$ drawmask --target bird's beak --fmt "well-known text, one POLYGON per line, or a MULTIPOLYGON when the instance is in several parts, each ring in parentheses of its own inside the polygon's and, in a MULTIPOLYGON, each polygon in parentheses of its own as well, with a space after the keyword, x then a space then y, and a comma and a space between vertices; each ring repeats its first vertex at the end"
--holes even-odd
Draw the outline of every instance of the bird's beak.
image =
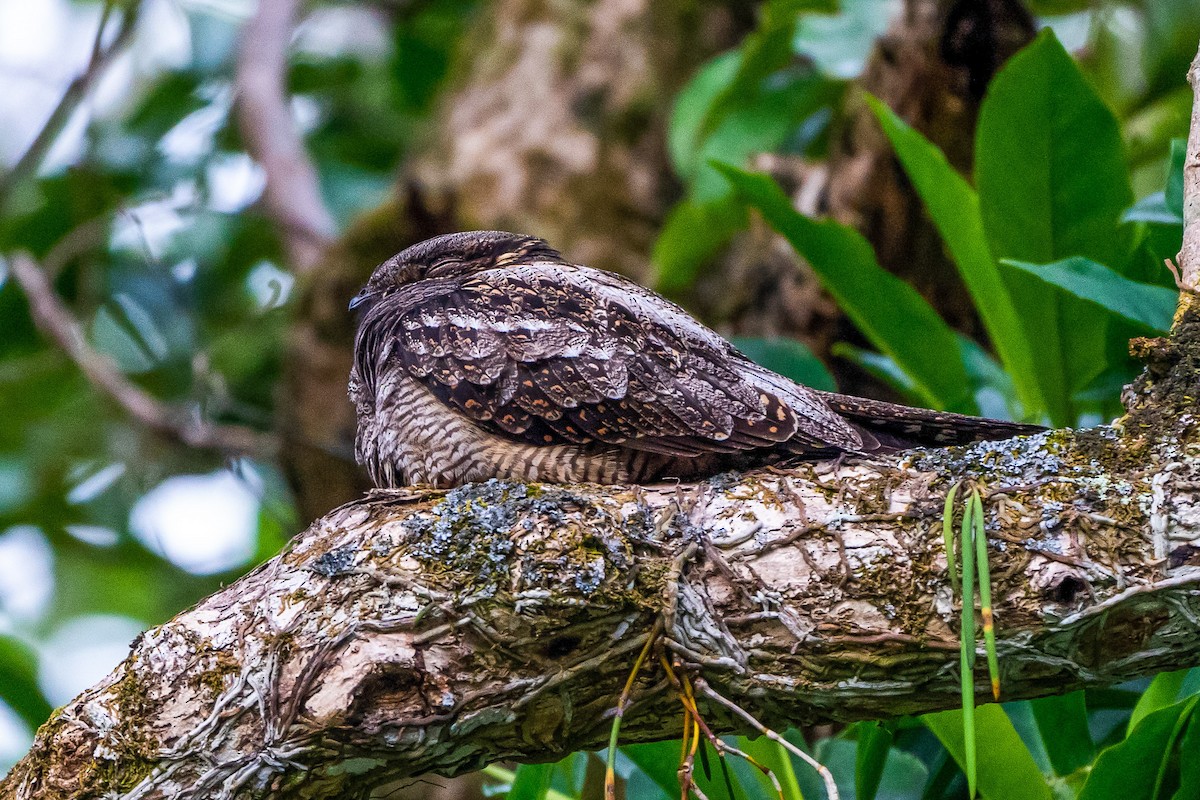
POLYGON ((349 304, 348 309, 352 311, 361 306, 371 298, 372 294, 365 288, 352 298, 349 304))

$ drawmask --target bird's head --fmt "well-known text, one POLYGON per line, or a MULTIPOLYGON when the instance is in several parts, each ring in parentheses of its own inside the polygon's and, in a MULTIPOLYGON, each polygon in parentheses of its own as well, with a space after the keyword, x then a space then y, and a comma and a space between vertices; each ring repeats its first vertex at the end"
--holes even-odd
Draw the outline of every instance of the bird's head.
POLYGON ((484 270, 536 261, 562 262, 562 256, 541 238, 500 231, 471 231, 444 235, 425 240, 402 251, 377 267, 366 285, 351 301, 350 308, 355 309, 380 299, 401 286, 429 279, 465 277, 484 270))

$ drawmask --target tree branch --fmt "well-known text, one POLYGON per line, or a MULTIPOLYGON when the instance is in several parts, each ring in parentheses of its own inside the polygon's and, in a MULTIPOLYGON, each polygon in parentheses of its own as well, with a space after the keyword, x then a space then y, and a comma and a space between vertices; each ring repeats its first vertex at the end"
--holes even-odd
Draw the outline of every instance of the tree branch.
POLYGON ((173 407, 154 397, 127 379, 109 357, 91 348, 79 324, 55 292, 46 274, 29 256, 18 252, 8 260, 10 272, 27 296, 32 318, 40 329, 54 340, 81 370, 92 385, 115 402, 131 417, 151 430, 192 447, 209 449, 232 455, 270 456, 278 447, 273 437, 242 426, 214 424, 182 409, 173 407))
POLYGON ((292 118, 286 91, 287 52, 299 0, 261 0, 255 15, 244 29, 238 57, 235 81, 240 128, 248 152, 266 171, 264 201, 267 212, 278 226, 290 267, 299 275, 315 269, 337 229, 333 218, 321 195, 318 176, 292 118))
MULTIPOLYGON (((1175 428, 1152 440, 1106 427, 942 451, 919 451, 885 462, 814 463, 677 487, 530 486, 492 482, 439 493, 380 492, 334 511, 297 538, 287 552, 136 642, 129 658, 103 682, 68 705, 40 730, 33 750, 0 787, 0 798, 165 797, 367 797, 370 787, 429 771, 452 775, 503 758, 543 760, 601 744, 633 658, 662 619, 662 648, 727 698, 769 724, 877 718, 958 706, 958 623, 940 540, 943 494, 956 479, 974 481, 984 490, 1005 700, 1110 683, 1200 661, 1200 440, 1175 428)), ((654 667, 641 674, 622 728, 626 742, 678 735, 677 703, 654 667)), ((746 727, 720 704, 701 700, 704 715, 719 730, 746 727)), ((986 675, 976 676, 980 699, 989 695, 986 675)))
POLYGON ((135 33, 141 2, 131 2, 121 16, 120 24, 111 44, 107 48, 103 47, 103 37, 115 3, 109 0, 104 7, 94 40, 89 62, 83 73, 72 80, 59 102, 29 147, 8 172, 0 177, 0 215, 7 209, 8 202, 15 188, 38 169, 47 153, 82 101, 113 60, 131 41, 135 33))

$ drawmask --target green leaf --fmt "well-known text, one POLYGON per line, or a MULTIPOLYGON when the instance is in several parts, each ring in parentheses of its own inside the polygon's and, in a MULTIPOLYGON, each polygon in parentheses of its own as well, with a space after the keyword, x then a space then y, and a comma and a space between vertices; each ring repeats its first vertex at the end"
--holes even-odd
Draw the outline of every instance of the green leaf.
POLYGON ((1003 419, 1014 419, 1019 416, 1018 409, 1019 403, 1011 377, 995 359, 977 343, 960 334, 958 338, 965 369, 982 416, 1003 419))
POLYGON ((795 15, 800 12, 833 13, 839 12, 840 0, 768 0, 764 5, 769 13, 776 15, 795 15))
POLYGON ((1160 673, 1151 680, 1150 684, 1142 694, 1132 711, 1127 726, 1127 735, 1131 734, 1142 720, 1149 715, 1176 702, 1184 682, 1191 670, 1185 669, 1171 672, 1160 673))
POLYGON ((1030 705, 1042 742, 1055 774, 1062 776, 1068 775, 1090 763, 1095 756, 1095 748, 1089 731, 1087 710, 1084 693, 1079 691, 1065 695, 1046 697, 1031 701, 1030 705))
POLYGON ((741 166, 755 153, 772 151, 780 147, 805 119, 832 103, 841 90, 841 85, 812 72, 781 71, 777 76, 763 80, 763 87, 747 95, 722 113, 705 137, 696 154, 694 171, 690 176, 692 185, 691 197, 700 201, 715 199, 729 194, 729 186, 711 164, 712 160, 741 166))
POLYGON ((1186 157, 1186 147, 1187 143, 1185 139, 1173 139, 1170 144, 1168 175, 1164 195, 1164 201, 1167 209, 1177 217, 1179 222, 1183 222, 1183 176, 1186 157))
POLYGON ((958 765, 944 748, 934 756, 929 766, 929 774, 923 790, 920 796, 921 800, 941 800, 947 795, 947 791, 960 773, 958 765))
POLYGON ((1155 192, 1139 200, 1123 214, 1122 220, 1129 222, 1143 222, 1167 225, 1182 225, 1183 220, 1182 214, 1169 207, 1166 199, 1165 192, 1155 192))
POLYGON ((681 791, 677 771, 680 755, 680 744, 678 740, 639 744, 622 746, 619 751, 670 798, 678 798, 681 791))
POLYGON ((974 409, 955 334, 912 287, 879 266, 869 243, 857 232, 832 220, 815 221, 796 212, 782 190, 769 176, 747 172, 725 165, 717 165, 744 199, 760 211, 766 219, 808 261, 823 284, 855 324, 875 347, 895 360, 913 380, 923 399, 934 407, 958 411, 974 409))
POLYGON ((412 113, 427 113, 433 103, 451 65, 453 54, 463 41, 463 32, 472 19, 477 2, 457 0, 427 0, 396 16, 392 21, 393 39, 392 54, 389 71, 395 82, 400 107, 412 113))
MULTIPOLYGON (((984 227, 993 256, 1042 264, 1074 256, 1083 256, 1125 269, 1129 230, 1119 226, 1122 213, 1133 201, 1118 122, 1051 31, 1047 29, 996 73, 980 111, 975 152, 975 175, 984 227)), ((1040 331, 1033 353, 1045 392, 1059 423, 1072 421, 1071 395, 1105 367, 1107 319, 1074 298, 1045 293, 1044 287, 1026 276, 1007 275, 1012 300, 1032 330, 1040 331)))
POLYGON ((1071 257, 1054 263, 1036 264, 1006 259, 1003 263, 1063 290, 1072 296, 1096 305, 1124 319, 1163 334, 1169 331, 1178 299, 1178 292, 1160 286, 1134 281, 1103 265, 1084 257, 1071 257))
POLYGON ((122 134, 135 134, 149 142, 160 140, 184 118, 206 106, 206 101, 197 93, 202 77, 193 71, 172 71, 161 74, 140 96, 140 100, 125 119, 122 134))
POLYGON ((675 170, 691 187, 690 196, 696 200, 710 200, 728 193, 728 186, 707 162, 712 159, 741 165, 751 153, 771 150, 781 145, 802 120, 833 101, 841 91, 841 84, 824 77, 810 67, 794 68, 792 46, 795 10, 773 12, 762 13, 760 27, 747 36, 736 50, 718 56, 707 63, 678 95, 668 129, 668 148, 675 170))
POLYGON ((1095 62, 1089 58, 1085 69, 1108 105, 1119 110, 1122 126, 1122 134, 1127 150, 1127 160, 1132 172, 1131 179, 1135 190, 1143 181, 1160 179, 1155 163, 1165 151, 1169 151, 1171 141, 1186 134, 1191 111, 1193 94, 1190 87, 1182 80, 1166 93, 1145 103, 1145 97, 1139 98, 1139 105, 1131 107, 1126 101, 1109 97, 1104 81, 1093 69, 1095 62))
POLYGON ((747 36, 738 48, 737 68, 715 94, 700 129, 700 138, 714 130, 718 121, 732 108, 744 102, 746 98, 759 91, 765 79, 786 64, 792 58, 791 43, 797 12, 793 10, 780 13, 782 9, 768 9, 769 13, 761 15, 759 27, 747 36))
POLYGON ((1196 44, 1200 37, 1200 0, 1143 0, 1140 5, 1146 18, 1145 39, 1142 45, 1145 76, 1151 91, 1159 92, 1177 85, 1188 72, 1189 66, 1196 55, 1196 44))
POLYGON ((902 399, 910 404, 920 404, 922 395, 912 378, 890 357, 843 342, 836 342, 831 347, 831 355, 848 361, 897 393, 902 399))
MULTIPOLYGON (((978 790, 986 800, 1052 800, 1050 787, 1000 705, 991 704, 976 708, 976 728, 978 740, 978 790)), ((951 710, 922 716, 921 720, 938 738, 960 767, 964 764, 965 751, 961 710, 951 710)))
MULTIPOLYGON (((1149 223, 1144 227, 1142 240, 1134 253, 1134 258, 1127 276, 1145 281, 1155 275, 1163 276, 1166 270, 1162 268, 1164 258, 1168 256, 1174 258, 1181 246, 1183 221, 1182 206, 1183 167, 1186 150, 1186 140, 1174 139, 1170 142, 1165 190, 1153 193, 1141 199, 1124 214, 1123 221, 1149 223)), ((1191 100, 1190 90, 1188 96, 1189 109, 1191 100)))
POLYGON ((1091 772, 1080 793, 1078 800, 1156 800, 1163 782, 1171 778, 1172 766, 1179 767, 1174 751, 1199 698, 1193 698, 1162 708, 1145 716, 1123 741, 1103 751, 1096 760, 1091 772))
POLYGON ((840 14, 829 16, 806 16, 798 22, 794 43, 795 51, 810 59, 825 73, 848 79, 857 78, 861 73, 879 39, 885 32, 894 14, 895 6, 888 0, 855 0, 845 4, 840 14))
POLYGON ((738 350, 757 363, 808 387, 828 391, 837 391, 836 383, 822 362, 802 343, 793 339, 781 337, 764 338, 756 337, 732 337, 730 341, 738 350))
MULTIPOLYGON (((500 782, 499 786, 488 786, 484 788, 485 793, 492 792, 507 794, 513 785, 516 777, 516 772, 504 768, 496 764, 492 764, 481 770, 484 774, 500 782)), ((550 789, 545 796, 546 800, 577 800, 577 797, 573 797, 567 794, 550 789)), ((559 765, 550 765, 552 770, 559 765)))
POLYGON ((1042 739, 1032 707, 1031 701, 1009 701, 1003 703, 1002 707, 1040 771, 1047 776, 1055 772, 1042 739))
POLYGON ((1180 780, 1179 787, 1171 800, 1192 800, 1200 796, 1200 724, 1193 713, 1189 720, 1186 732, 1181 740, 1180 747, 1181 760, 1180 767, 1180 780))
MULTIPOLYGON (((753 739, 739 735, 736 740, 736 746, 772 772, 779 783, 783 793, 784 800, 803 800, 803 795, 792 762, 792 757, 781 744, 763 735, 753 739)), ((756 797, 769 797, 776 796, 774 787, 769 778, 759 770, 751 768, 753 780, 761 792, 756 797)), ((746 770, 737 770, 744 775, 746 770)), ((742 785, 746 786, 747 782, 743 780, 742 785)))
POLYGON ((833 11, 837 4, 828 0, 789 0, 765 3, 758 8, 758 24, 734 50, 708 61, 677 96, 668 127, 668 150, 674 168, 687 185, 689 201, 706 202, 729 196, 729 185, 708 162, 715 160, 741 166, 753 153, 773 151, 788 142, 804 150, 823 132, 828 114, 818 115, 838 100, 846 84, 823 75, 809 61, 795 59, 793 41, 798 17, 805 11, 833 11))
POLYGON ((1066 409, 1049 409, 1040 374, 1035 367, 1032 343, 994 260, 985 237, 978 196, 935 146, 905 123, 876 98, 868 96, 867 100, 898 155, 957 266, 1003 365, 1012 379, 1026 417, 1036 417, 1048 411, 1053 419, 1066 421, 1066 409))
POLYGON ((1040 15, 1056 15, 1071 14, 1089 9, 1092 5, 1092 0, 1029 0, 1026 4, 1033 13, 1040 15))
POLYGON ((858 800, 874 800, 878 790, 893 739, 892 729, 880 723, 867 721, 855 724, 858 744, 856 753, 855 776, 856 796, 858 800))
POLYGON ((217 77, 236 56, 237 47, 240 40, 241 27, 236 15, 217 12, 213 6, 205 10, 203 3, 180 3, 180 9, 184 11, 188 21, 192 63, 195 69, 210 77, 217 77))
POLYGON ((507 800, 546 800, 554 770, 556 764, 523 764, 518 766, 510 788, 506 796, 507 800))
POLYGON ((18 639, 5 635, 0 635, 0 698, 29 726, 30 730, 35 730, 48 719, 53 709, 40 691, 37 681, 37 659, 33 651, 18 639))
POLYGON ((677 94, 668 127, 667 136, 668 151, 675 171, 682 177, 691 176, 696 166, 696 155, 704 136, 706 121, 715 103, 737 76, 741 67, 743 56, 740 50, 734 50, 715 57, 701 67, 694 76, 677 94))
POLYGON ((655 270, 654 284, 659 290, 669 294, 684 290, 692 284, 701 270, 732 237, 746 225, 745 207, 731 196, 704 202, 684 200, 671 209, 654 245, 651 260, 655 270))
POLYGON ((1122 211, 1133 202, 1118 122, 1089 84, 1067 52, 1048 29, 1015 56, 995 75, 980 113, 976 152, 976 179, 985 229, 993 253, 998 257, 1043 263, 1080 254, 1114 264, 1127 242, 1117 227, 1122 211))

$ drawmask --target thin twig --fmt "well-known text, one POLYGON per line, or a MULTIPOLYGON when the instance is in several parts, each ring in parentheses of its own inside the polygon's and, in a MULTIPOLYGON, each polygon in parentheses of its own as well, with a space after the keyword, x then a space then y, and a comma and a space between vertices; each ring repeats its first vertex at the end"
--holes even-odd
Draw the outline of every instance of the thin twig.
POLYGON ((56 107, 27 149, 8 172, 0 177, 0 215, 4 212, 13 192, 20 183, 36 172, 48 152, 90 90, 114 59, 131 41, 135 32, 141 3, 135 1, 122 13, 119 27, 110 46, 103 48, 103 37, 113 10, 113 1, 109 0, 105 5, 92 46, 90 60, 83 72, 71 81, 56 107))
POLYGON ((28 298, 31 315, 40 329, 54 340, 80 369, 95 388, 113 400, 134 419, 149 429, 192 447, 215 450, 230 455, 266 456, 276 451, 276 443, 273 437, 243 426, 216 424, 207 422, 184 410, 172 406, 154 397, 127 379, 108 356, 94 350, 87 341, 80 325, 56 293, 42 269, 26 254, 16 253, 8 261, 10 271, 28 298))
POLYGON ((806 762, 822 777, 829 800, 839 800, 839 794, 834 779, 828 768, 772 730, 766 727, 747 711, 718 693, 702 678, 695 680, 695 686, 708 697, 736 714, 760 732, 806 762))
POLYGON ((317 173, 298 132, 290 110, 285 82, 288 48, 299 4, 298 0, 260 0, 256 14, 245 26, 238 56, 235 80, 239 126, 248 152, 264 169, 267 177, 263 197, 267 213, 278 227, 291 269, 299 275, 315 270, 336 232, 335 222, 321 195, 317 173))

